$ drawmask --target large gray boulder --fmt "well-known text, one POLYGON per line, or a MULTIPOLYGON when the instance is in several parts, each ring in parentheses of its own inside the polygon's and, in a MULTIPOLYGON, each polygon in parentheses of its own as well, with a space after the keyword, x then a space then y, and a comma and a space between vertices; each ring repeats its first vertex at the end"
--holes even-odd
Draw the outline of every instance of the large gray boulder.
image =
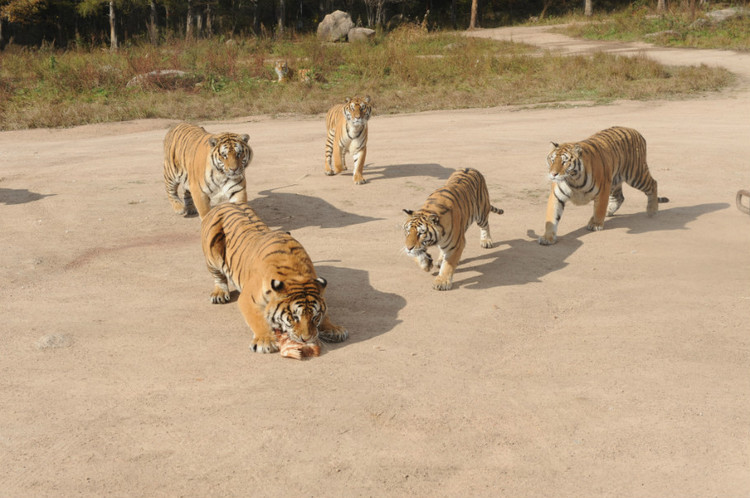
POLYGON ((325 16, 325 17, 318 26, 317 31, 317 36, 319 40, 324 41, 333 42, 345 39, 348 33, 355 25, 348 13, 338 10, 325 16))
POLYGON ((375 30, 367 28, 360 27, 356 27, 349 30, 347 37, 349 42, 353 42, 368 41, 373 39, 376 33, 375 30))

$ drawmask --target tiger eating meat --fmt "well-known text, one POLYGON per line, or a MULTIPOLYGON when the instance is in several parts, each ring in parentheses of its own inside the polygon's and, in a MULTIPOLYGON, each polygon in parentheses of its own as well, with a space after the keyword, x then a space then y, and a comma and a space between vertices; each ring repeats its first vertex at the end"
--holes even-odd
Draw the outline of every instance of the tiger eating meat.
POLYGON ((183 216, 198 213, 202 219, 211 207, 223 202, 247 202, 245 169, 253 158, 253 152, 248 143, 249 135, 229 133, 211 134, 201 127, 186 123, 180 123, 170 129, 164 138, 164 178, 167 195, 175 211, 183 216), (178 189, 181 185, 184 191, 184 200, 179 198, 178 189))
POLYGON ((215 279, 215 287, 211 294, 211 303, 222 304, 230 300, 229 281, 240 291, 238 302, 240 310, 253 333, 251 349, 259 353, 271 353, 279 350, 279 336, 286 336, 281 342, 290 357, 294 357, 297 352, 302 356, 318 356, 320 339, 330 342, 341 342, 349 336, 344 328, 331 323, 323 295, 327 284, 326 280, 317 276, 313 264, 304 248, 287 232, 269 229, 257 216, 248 204, 224 203, 210 210, 203 220, 201 229, 202 245, 208 269, 215 279))
POLYGON ((403 225, 406 237, 405 242, 405 252, 414 258, 424 271, 431 271, 434 262, 426 248, 437 244, 440 251, 440 256, 436 265, 440 271, 433 284, 435 290, 449 290, 452 286, 453 274, 465 246, 465 232, 474 221, 480 228, 480 244, 484 249, 493 247, 488 220, 489 212, 503 214, 503 210, 495 207, 490 204, 487 186, 484 178, 480 172, 474 169, 468 168, 454 172, 443 187, 432 193, 418 211, 403 210, 409 217, 403 225))
POLYGON ((624 127, 612 127, 596 133, 584 141, 559 144, 552 142, 553 149, 547 156, 550 178, 553 182, 547 205, 544 235, 537 240, 543 245, 550 245, 557 242, 557 228, 567 201, 582 206, 594 200, 594 213, 587 225, 588 230, 597 231, 602 230, 605 217, 614 215, 624 201, 622 186, 623 181, 647 195, 647 215, 652 216, 658 212, 658 204, 670 201, 665 197, 658 197, 657 182, 650 174, 646 159, 646 140, 637 130, 624 127))

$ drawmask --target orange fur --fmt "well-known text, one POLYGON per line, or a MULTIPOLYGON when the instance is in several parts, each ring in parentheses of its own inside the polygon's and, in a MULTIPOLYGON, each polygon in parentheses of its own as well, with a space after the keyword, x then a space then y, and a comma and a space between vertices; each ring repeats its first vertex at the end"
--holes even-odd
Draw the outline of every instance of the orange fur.
POLYGON ((168 197, 175 211, 179 214, 186 215, 198 213, 202 219, 211 207, 225 201, 234 202, 247 202, 245 171, 253 156, 253 151, 248 144, 249 136, 231 133, 211 134, 201 127, 186 123, 180 123, 169 130, 164 139, 164 179, 168 197), (178 189, 181 185, 184 191, 184 200, 179 198, 178 189))
POLYGON ((570 201, 577 205, 584 205, 594 200, 594 213, 587 226, 590 231, 602 230, 605 216, 612 216, 623 202, 622 183, 626 183, 644 192, 648 196, 647 211, 649 216, 656 215, 659 202, 668 202, 667 198, 658 198, 657 183, 650 174, 646 159, 646 142, 642 135, 634 129, 622 127, 613 127, 601 131, 580 142, 553 144, 553 149, 547 157, 550 178, 553 182, 547 205, 544 235, 538 239, 541 245, 551 245, 557 241, 557 229, 566 203, 570 201))
POLYGON ((240 292, 238 304, 247 323, 253 331, 252 349, 263 354, 279 350, 275 333, 286 334, 289 340, 312 348, 319 339, 334 342, 344 341, 349 334, 344 328, 330 323, 324 293, 327 282, 316 274, 313 264, 303 247, 288 233, 269 229, 257 216, 247 203, 238 204, 224 203, 210 210, 202 222, 201 237, 208 270, 214 276, 215 286, 210 298, 213 303, 226 303, 230 297, 228 284, 230 280, 240 292))
POLYGON ((404 224, 405 236, 405 252, 414 258, 424 271, 430 271, 432 267, 432 257, 427 251, 428 247, 438 245, 440 252, 440 257, 437 263, 439 273, 433 284, 435 290, 447 290, 451 288, 453 275, 465 245, 465 232, 474 221, 480 226, 480 245, 484 248, 491 248, 493 244, 490 233, 488 218, 490 211, 501 215, 504 211, 491 205, 485 179, 478 170, 467 168, 453 173, 444 186, 431 194, 418 211, 404 210, 409 217, 404 224))
POLYGON ((345 155, 347 151, 352 153, 354 164, 353 180, 355 184, 362 184, 367 183, 362 174, 367 152, 368 123, 372 110, 370 96, 363 98, 358 97, 347 98, 345 104, 338 104, 329 109, 326 118, 327 137, 326 141, 324 170, 327 175, 334 175, 346 170, 345 155))

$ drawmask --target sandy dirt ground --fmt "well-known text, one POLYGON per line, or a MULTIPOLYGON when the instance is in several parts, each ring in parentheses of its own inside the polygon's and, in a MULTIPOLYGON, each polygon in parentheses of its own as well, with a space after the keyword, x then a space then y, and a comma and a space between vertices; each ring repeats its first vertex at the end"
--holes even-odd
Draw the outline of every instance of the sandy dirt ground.
POLYGON ((167 201, 162 182, 162 141, 170 120, 150 120, 62 129, 0 132, 0 292, 0 496, 272 496, 747 497, 750 493, 750 219, 734 206, 736 190, 750 187, 750 55, 731 52, 657 49, 644 45, 582 43, 538 29, 480 30, 479 35, 535 43, 546 49, 577 52, 600 48, 625 53, 643 51, 667 64, 722 64, 739 75, 736 87, 689 101, 620 102, 596 107, 496 108, 372 117, 365 186, 352 185, 351 170, 336 178, 323 175, 324 117, 256 117, 203 124, 208 130, 249 133, 256 157, 247 174, 252 205, 269 225, 289 230, 307 248, 320 274, 329 280, 328 302, 333 320, 350 329, 349 341, 325 347, 322 356, 303 362, 250 352, 250 332, 235 304, 210 305, 211 278, 205 267, 199 239, 199 219, 175 216, 167 201), (561 221, 558 245, 542 248, 535 239, 543 230, 548 185, 545 160, 550 141, 580 140, 610 125, 634 126, 647 138, 650 168, 668 202, 654 219, 645 216, 646 196, 626 186, 624 207, 595 234, 584 229, 593 207, 569 206, 561 221), (415 208, 456 169, 471 166, 485 173, 492 201, 506 212, 489 220, 496 247, 481 249, 474 225, 451 292, 432 291, 432 278, 402 253, 402 208, 415 208))

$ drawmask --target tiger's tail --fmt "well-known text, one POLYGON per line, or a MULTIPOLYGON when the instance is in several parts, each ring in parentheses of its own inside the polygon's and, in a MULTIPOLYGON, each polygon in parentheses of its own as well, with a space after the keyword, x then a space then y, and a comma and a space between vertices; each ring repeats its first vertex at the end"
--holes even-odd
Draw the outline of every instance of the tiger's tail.
POLYGON ((659 203, 667 203, 669 202, 669 198, 665 197, 657 197, 658 204, 659 203))
POLYGON ((504 210, 499 208, 493 207, 495 206, 490 205, 490 211, 497 214, 503 214, 504 212, 504 210))

